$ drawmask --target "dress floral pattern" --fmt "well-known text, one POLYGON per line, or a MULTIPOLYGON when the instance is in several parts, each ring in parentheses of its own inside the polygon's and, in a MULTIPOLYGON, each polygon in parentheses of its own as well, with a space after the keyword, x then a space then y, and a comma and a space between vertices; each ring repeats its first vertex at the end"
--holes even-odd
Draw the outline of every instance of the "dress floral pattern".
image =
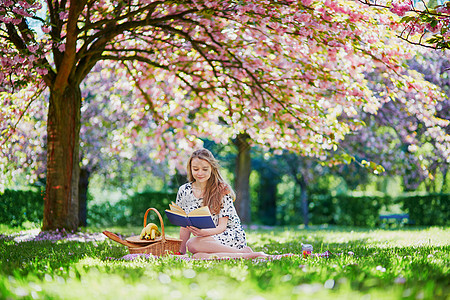
MULTIPOLYGON (((239 249, 241 249, 247 246, 246 241, 246 236, 241 224, 240 219, 233 204, 233 198, 228 194, 223 197, 223 203, 219 214, 213 214, 212 217, 215 224, 217 227, 219 218, 224 217, 228 217, 228 223, 225 231, 221 233, 211 236, 222 244, 228 246, 239 249)), ((203 205, 203 198, 196 198, 192 189, 192 183, 186 183, 179 188, 177 195, 176 204, 182 208, 187 214, 203 205)))

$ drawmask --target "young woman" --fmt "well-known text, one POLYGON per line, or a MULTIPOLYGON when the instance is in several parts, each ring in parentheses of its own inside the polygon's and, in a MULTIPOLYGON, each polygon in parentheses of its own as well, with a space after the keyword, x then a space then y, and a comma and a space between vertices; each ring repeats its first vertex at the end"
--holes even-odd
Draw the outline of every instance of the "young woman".
POLYGON ((210 151, 206 149, 201 149, 192 153, 187 165, 188 182, 180 187, 177 195, 176 204, 182 208, 188 213, 202 206, 208 206, 215 222, 216 228, 202 229, 190 226, 180 228, 180 238, 182 241, 180 252, 184 255, 188 249, 196 258, 225 257, 240 257, 245 258, 266 257, 267 255, 262 252, 253 252, 251 248, 247 246, 245 233, 241 225, 240 219, 236 212, 233 202, 235 198, 235 194, 231 188, 224 180, 220 173, 218 161, 214 157, 210 151))

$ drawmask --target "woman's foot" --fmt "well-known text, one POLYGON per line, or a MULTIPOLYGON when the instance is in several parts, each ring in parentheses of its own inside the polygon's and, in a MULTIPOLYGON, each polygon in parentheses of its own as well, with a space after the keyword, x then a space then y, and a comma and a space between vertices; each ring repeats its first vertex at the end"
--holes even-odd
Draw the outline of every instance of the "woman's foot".
POLYGON ((243 257, 248 259, 259 258, 266 258, 269 256, 263 252, 252 252, 250 253, 244 253, 244 256, 243 257))
POLYGON ((237 253, 202 253, 198 252, 200 253, 195 253, 192 258, 199 259, 209 259, 230 258, 242 258, 246 259, 261 258, 266 258, 269 256, 263 252, 257 252, 237 253))
POLYGON ((196 259, 215 259, 220 257, 215 254, 207 253, 194 253, 192 257, 196 259))

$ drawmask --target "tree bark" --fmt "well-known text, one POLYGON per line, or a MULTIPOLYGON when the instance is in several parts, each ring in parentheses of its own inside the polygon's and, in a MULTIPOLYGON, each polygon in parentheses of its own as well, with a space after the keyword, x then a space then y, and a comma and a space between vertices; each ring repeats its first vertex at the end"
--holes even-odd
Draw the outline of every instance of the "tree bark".
POLYGON ((296 179, 296 180, 300 187, 300 199, 302 214, 305 227, 308 227, 309 223, 309 218, 308 199, 307 184, 303 176, 299 176, 301 177, 296 179))
POLYGON ((78 230, 78 203, 79 159, 79 143, 81 104, 81 92, 78 85, 74 86, 67 84, 64 88, 57 90, 50 88, 50 93, 47 132, 48 136, 47 141, 48 150, 47 155, 47 179, 44 211, 43 230, 63 229, 74 230, 78 230))
POLYGON ((277 186, 279 182, 279 175, 275 174, 273 170, 269 168, 265 168, 260 170, 260 179, 258 197, 259 201, 258 206, 258 214, 259 220, 263 222, 263 224, 268 225, 277 225, 277 207, 276 203, 277 193, 277 186))
POLYGON ((251 169, 250 145, 248 141, 250 137, 246 134, 239 134, 234 142, 234 143, 238 150, 238 154, 236 160, 235 188, 236 194, 236 208, 242 222, 248 224, 251 222, 251 210, 250 201, 249 184, 249 180, 251 169))
POLYGON ((87 225, 87 195, 90 175, 91 173, 88 169, 84 168, 80 168, 80 174, 78 186, 79 200, 79 212, 78 216, 79 220, 78 224, 82 227, 86 227, 87 225))

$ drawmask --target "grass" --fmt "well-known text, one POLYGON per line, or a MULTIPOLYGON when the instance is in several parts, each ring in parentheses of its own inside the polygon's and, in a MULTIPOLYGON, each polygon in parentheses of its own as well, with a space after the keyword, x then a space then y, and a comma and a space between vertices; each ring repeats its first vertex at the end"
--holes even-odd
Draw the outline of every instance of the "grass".
MULTIPOLYGON (((313 228, 309 229, 283 228, 247 230, 249 244, 256 250, 272 254, 289 253, 300 253, 302 242, 312 244, 315 252, 328 250, 339 255, 328 258, 318 258, 286 257, 275 261, 247 260, 207 261, 180 261, 174 258, 152 259, 118 260, 128 253, 127 248, 110 240, 85 242, 64 240, 15 242, 16 230, 2 226, 0 240, 0 299, 203 299, 414 299, 449 299, 450 287, 449 269, 450 228, 401 229, 395 230, 372 230, 345 228, 313 228)), ((126 236, 138 233, 140 228, 108 228, 126 236)), ((177 228, 171 227, 165 229, 168 236, 177 236, 177 228)), ((101 230, 92 228, 87 232, 98 232, 101 230)))

